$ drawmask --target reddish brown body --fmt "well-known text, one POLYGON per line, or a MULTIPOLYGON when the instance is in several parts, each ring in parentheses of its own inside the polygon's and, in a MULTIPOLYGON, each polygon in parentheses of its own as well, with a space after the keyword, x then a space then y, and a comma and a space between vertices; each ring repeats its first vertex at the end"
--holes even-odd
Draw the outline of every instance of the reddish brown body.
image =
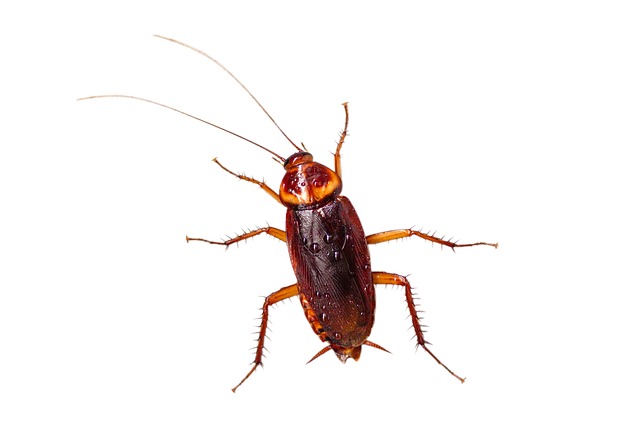
POLYGON ((375 290, 373 284, 369 251, 364 232, 356 212, 351 203, 346 197, 340 196, 322 206, 311 209, 288 209, 286 218, 287 243, 292 264, 298 283, 298 291, 305 314, 313 329, 322 341, 327 341, 343 362, 349 357, 358 360, 362 345, 370 335, 374 320, 375 308, 375 290))
POLYGON ((253 366, 234 391, 261 366, 267 329, 269 307, 281 301, 298 295, 306 317, 314 332, 328 345, 317 353, 312 360, 332 349, 343 363, 350 358, 359 359, 363 345, 385 349, 367 340, 374 324, 376 302, 374 285, 397 285, 404 289, 405 297, 417 343, 451 374, 463 382, 465 381, 443 364, 427 347, 411 287, 406 277, 392 273, 372 271, 368 245, 413 236, 451 248, 485 245, 497 247, 497 244, 480 242, 468 244, 459 244, 411 229, 400 229, 365 235, 360 220, 350 201, 340 194, 342 188, 340 151, 346 137, 349 118, 347 104, 343 104, 345 111, 345 123, 334 157, 334 170, 314 161, 312 155, 299 147, 286 135, 252 94, 220 63, 203 52, 178 41, 158 36, 191 49, 213 61, 228 73, 246 90, 283 134, 298 151, 287 159, 268 149, 231 131, 169 106, 143 98, 127 95, 102 95, 88 98, 115 97, 131 98, 161 106, 191 117, 244 140, 270 153, 283 164, 286 171, 278 194, 266 184, 245 175, 232 172, 214 159, 223 170, 240 179, 255 184, 286 208, 286 232, 273 227, 260 228, 224 241, 216 241, 187 237, 187 241, 201 241, 216 245, 228 246, 243 240, 265 233, 287 243, 292 266, 298 282, 282 288, 266 297, 262 309, 262 316, 253 366))
POLYGON ((363 345, 372 330, 375 311, 375 293, 370 265, 370 258, 366 237, 357 214, 347 197, 339 196, 343 185, 340 176, 328 167, 313 161, 312 154, 305 152, 298 152, 287 159, 284 164, 286 172, 280 187, 280 200, 287 207, 286 222, 286 237, 290 258, 297 280, 297 289, 306 317, 315 333, 332 348, 344 363, 349 357, 358 360, 363 345))

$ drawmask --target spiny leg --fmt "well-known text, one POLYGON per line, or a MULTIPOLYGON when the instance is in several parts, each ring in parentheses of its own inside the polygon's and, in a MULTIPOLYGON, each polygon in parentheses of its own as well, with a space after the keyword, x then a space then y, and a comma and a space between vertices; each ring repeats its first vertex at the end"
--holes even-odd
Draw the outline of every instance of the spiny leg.
POLYGON ((414 236, 416 236, 428 241, 449 247, 453 250, 460 247, 466 247, 482 245, 492 246, 497 249, 499 243, 489 243, 481 242, 466 244, 460 244, 439 238, 432 235, 411 229, 400 229, 388 231, 373 234, 366 237, 368 244, 376 244, 393 240, 414 236))
POLYGON ((340 153, 341 149, 346 137, 349 119, 348 106, 346 102, 342 104, 344 108, 345 112, 345 123, 336 151, 334 155, 335 169, 336 174, 341 178, 341 158, 340 153))
POLYGON ((298 295, 298 290, 297 283, 283 288, 271 294, 265 298, 262 309, 262 316, 255 356, 252 367, 247 374, 232 390, 235 394, 236 389, 244 383, 256 370, 259 365, 262 365, 262 359, 267 328, 268 320, 268 307, 281 301, 292 297, 298 295))
POLYGON ((413 295, 409 281, 403 276, 397 274, 382 272, 373 272, 373 283, 380 285, 396 285, 403 286, 405 291, 405 296, 416 338, 418 344, 452 375, 458 379, 462 383, 464 383, 465 379, 459 376, 452 371, 437 358, 427 347, 428 342, 425 340, 423 331, 420 323, 420 319, 414 302, 413 295))
POLYGON ((211 244, 229 246, 240 241, 245 240, 263 233, 266 233, 286 243, 286 232, 282 230, 273 227, 267 226, 269 227, 263 227, 252 231, 246 232, 233 238, 228 239, 223 241, 213 241, 205 239, 199 238, 192 238, 186 235, 186 242, 195 241, 199 241, 211 244))
POLYGON ((239 179, 258 185, 263 190, 273 198, 279 203, 281 203, 279 195, 264 182, 263 181, 259 181, 255 179, 242 174, 235 173, 224 166, 215 158, 212 160, 225 171, 239 179))

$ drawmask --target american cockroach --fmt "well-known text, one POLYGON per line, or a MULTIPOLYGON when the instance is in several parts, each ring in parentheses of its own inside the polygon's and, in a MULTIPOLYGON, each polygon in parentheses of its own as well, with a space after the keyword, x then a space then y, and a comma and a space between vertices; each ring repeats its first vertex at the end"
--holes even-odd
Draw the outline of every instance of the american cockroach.
POLYGON ((286 158, 263 146, 234 132, 164 104, 131 95, 100 95, 80 99, 115 97, 135 99, 167 108, 207 124, 252 144, 271 154, 286 169, 278 193, 264 182, 230 170, 217 160, 212 160, 223 170, 241 180, 257 185, 267 194, 286 208, 286 228, 283 230, 269 226, 253 230, 223 241, 186 237, 187 242, 198 241, 226 247, 258 235, 266 233, 287 244, 291 262, 297 281, 267 296, 264 300, 255 356, 251 369, 232 391, 244 383, 262 363, 270 306, 298 295, 306 318, 312 329, 326 345, 311 358, 310 362, 332 349, 340 361, 344 363, 351 358, 358 361, 363 345, 386 351, 383 347, 368 340, 374 323, 376 299, 374 285, 397 285, 403 288, 417 344, 459 381, 465 381, 439 360, 427 346, 411 286, 406 277, 398 274, 372 270, 368 245, 414 236, 452 249, 482 245, 498 247, 497 243, 482 242, 461 244, 412 229, 399 229, 366 235, 355 209, 347 197, 341 195, 342 185, 340 152, 345 141, 349 122, 348 104, 344 103, 345 122, 335 152, 333 169, 314 161, 311 154, 291 140, 252 93, 224 66, 206 53, 179 41, 161 36, 155 36, 190 49, 206 57, 224 70, 246 91, 294 148, 296 152, 286 158))

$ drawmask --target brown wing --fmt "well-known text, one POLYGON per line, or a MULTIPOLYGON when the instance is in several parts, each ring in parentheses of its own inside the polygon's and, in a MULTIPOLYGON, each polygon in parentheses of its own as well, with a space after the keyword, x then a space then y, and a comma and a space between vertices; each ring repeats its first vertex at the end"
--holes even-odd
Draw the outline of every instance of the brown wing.
POLYGON ((302 210, 288 210, 286 226, 290 258, 298 281, 299 291, 303 305, 308 304, 307 318, 321 338, 344 347, 355 347, 361 345, 369 335, 373 325, 375 306, 375 295, 370 266, 370 257, 365 235, 358 217, 349 200, 344 196, 317 208, 302 210))

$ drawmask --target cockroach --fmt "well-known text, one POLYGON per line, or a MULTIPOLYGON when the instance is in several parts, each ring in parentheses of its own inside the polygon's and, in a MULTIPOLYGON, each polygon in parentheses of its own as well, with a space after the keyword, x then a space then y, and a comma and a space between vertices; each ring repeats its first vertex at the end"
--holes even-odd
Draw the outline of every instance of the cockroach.
POLYGON ((334 169, 315 162, 311 153, 293 142, 256 98, 226 67, 203 51, 171 38, 155 36, 195 51, 212 61, 226 72, 246 91, 297 152, 286 158, 255 142, 215 124, 161 103, 130 95, 99 95, 80 99, 116 97, 133 99, 154 104, 193 118, 254 145, 271 154, 286 170, 277 193, 264 182, 230 170, 217 160, 213 160, 222 170, 239 179, 258 186, 273 199, 286 208, 286 230, 269 226, 256 229, 222 241, 186 237, 187 242, 198 241, 226 247, 261 234, 268 234, 286 243, 297 282, 270 294, 264 299, 255 355, 251 369, 233 389, 233 393, 251 376, 262 363, 270 307, 278 302, 297 296, 301 303, 304 314, 314 333, 327 345, 315 354, 309 363, 332 349, 343 364, 349 359, 359 360, 364 345, 388 352, 383 347, 368 340, 374 323, 376 302, 374 285, 397 285, 403 289, 417 343, 439 364, 462 383, 466 380, 456 374, 437 358, 427 346, 411 286, 406 277, 398 274, 372 270, 368 245, 376 244, 414 236, 452 249, 475 246, 488 246, 499 247, 497 243, 480 242, 461 244, 410 228, 387 231, 366 235, 357 213, 349 199, 341 194, 342 186, 341 150, 346 139, 349 120, 348 103, 343 103, 345 122, 334 155, 334 169))

